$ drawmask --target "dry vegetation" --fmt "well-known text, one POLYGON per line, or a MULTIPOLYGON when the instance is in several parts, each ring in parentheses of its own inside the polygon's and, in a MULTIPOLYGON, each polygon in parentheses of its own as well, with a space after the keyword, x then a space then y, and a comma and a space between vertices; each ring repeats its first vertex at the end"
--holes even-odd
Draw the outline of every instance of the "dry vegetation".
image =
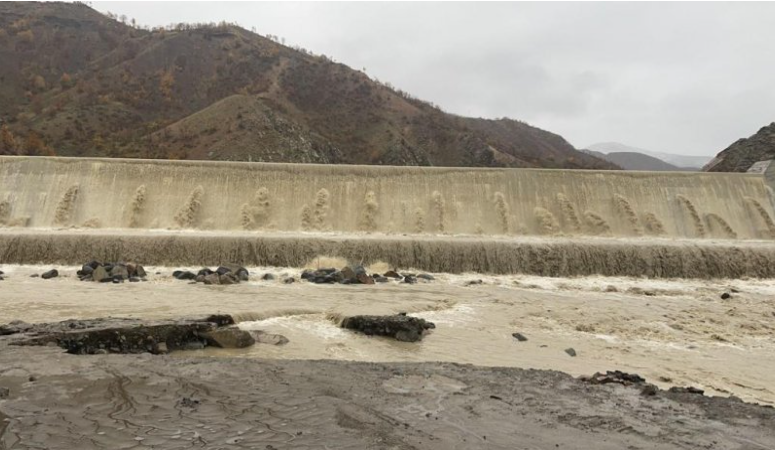
POLYGON ((280 44, 283 40, 275 36, 265 37, 232 24, 178 24, 156 29, 139 28, 131 18, 102 15, 82 3, 0 3, 0 137, 0 154, 87 156, 415 165, 599 168, 616 168, 612 164, 577 151, 561 137, 514 120, 469 119, 449 114, 432 105, 326 57, 280 44))

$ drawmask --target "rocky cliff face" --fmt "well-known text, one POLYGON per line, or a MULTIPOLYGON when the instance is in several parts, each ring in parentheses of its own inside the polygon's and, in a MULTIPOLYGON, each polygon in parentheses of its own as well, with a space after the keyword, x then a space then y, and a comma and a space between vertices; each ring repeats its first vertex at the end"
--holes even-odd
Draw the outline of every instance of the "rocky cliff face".
POLYGON ((721 152, 710 162, 703 169, 704 171, 719 172, 745 172, 755 163, 759 161, 775 159, 775 121, 771 124, 761 128, 757 133, 747 138, 740 139, 721 152))

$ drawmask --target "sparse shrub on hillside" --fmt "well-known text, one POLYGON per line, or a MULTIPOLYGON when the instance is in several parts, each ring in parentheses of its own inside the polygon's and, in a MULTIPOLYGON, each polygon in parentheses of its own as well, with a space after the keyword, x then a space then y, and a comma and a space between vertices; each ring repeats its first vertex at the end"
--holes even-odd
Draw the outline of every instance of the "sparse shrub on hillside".
POLYGON ((8 125, 3 124, 0 128, 0 155, 14 155, 18 153, 17 143, 15 138, 13 134, 7 126, 8 125))
POLYGON ((16 34, 17 38, 23 43, 30 43, 34 42, 35 38, 34 34, 32 30, 23 30, 25 31, 21 31, 16 34))
POLYGON ((60 78, 60 84, 63 89, 69 88, 73 86, 73 83, 72 78, 69 74, 65 72, 60 78))

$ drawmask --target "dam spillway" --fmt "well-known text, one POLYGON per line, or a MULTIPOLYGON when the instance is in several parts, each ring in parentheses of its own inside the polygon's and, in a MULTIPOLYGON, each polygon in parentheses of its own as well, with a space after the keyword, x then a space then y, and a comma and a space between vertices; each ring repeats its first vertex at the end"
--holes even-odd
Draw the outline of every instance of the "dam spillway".
POLYGON ((438 168, 134 160, 0 157, 0 224, 39 228, 59 227, 284 231, 312 230, 342 232, 508 235, 593 235, 628 236, 657 235, 682 238, 771 239, 774 230, 771 195, 762 175, 736 174, 577 171, 569 170, 438 168))
POLYGON ((398 266, 450 272, 529 273, 552 275, 590 274, 705 277, 722 276, 775 276, 762 266, 773 267, 775 226, 770 188, 762 175, 736 174, 360 166, 26 157, 0 157, 0 263, 77 263, 72 255, 141 260, 147 263, 186 264, 244 261, 256 264, 298 264, 316 252, 360 260, 380 259, 398 266))

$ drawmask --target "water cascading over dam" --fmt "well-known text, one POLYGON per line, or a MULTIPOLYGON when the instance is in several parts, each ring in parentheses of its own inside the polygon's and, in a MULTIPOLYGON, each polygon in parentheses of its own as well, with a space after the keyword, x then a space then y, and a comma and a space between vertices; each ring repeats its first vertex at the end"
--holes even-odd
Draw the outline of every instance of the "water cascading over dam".
MULTIPOLYGON (((740 246, 744 240, 768 240, 775 236, 771 192, 762 175, 691 173, 574 171, 566 170, 352 166, 140 160, 0 157, 0 222, 5 262, 10 262, 10 236, 39 236, 41 230, 57 230, 47 235, 94 233, 148 238, 154 234, 169 239, 196 231, 204 235, 240 236, 245 242, 267 236, 305 236, 297 242, 312 249, 314 236, 346 242, 348 256, 355 257, 357 242, 398 239, 404 242, 459 242, 451 247, 491 240, 508 243, 540 235, 542 246, 580 238, 657 240, 657 245, 671 245, 670 240, 681 240, 687 248, 706 248, 705 241, 737 249, 769 248, 769 244, 740 246)), ((501 270, 488 263, 487 271, 518 271, 513 264, 501 270)), ((211 253, 210 258, 225 258, 236 255, 211 253)), ((265 254, 252 259, 268 262, 265 254)))

